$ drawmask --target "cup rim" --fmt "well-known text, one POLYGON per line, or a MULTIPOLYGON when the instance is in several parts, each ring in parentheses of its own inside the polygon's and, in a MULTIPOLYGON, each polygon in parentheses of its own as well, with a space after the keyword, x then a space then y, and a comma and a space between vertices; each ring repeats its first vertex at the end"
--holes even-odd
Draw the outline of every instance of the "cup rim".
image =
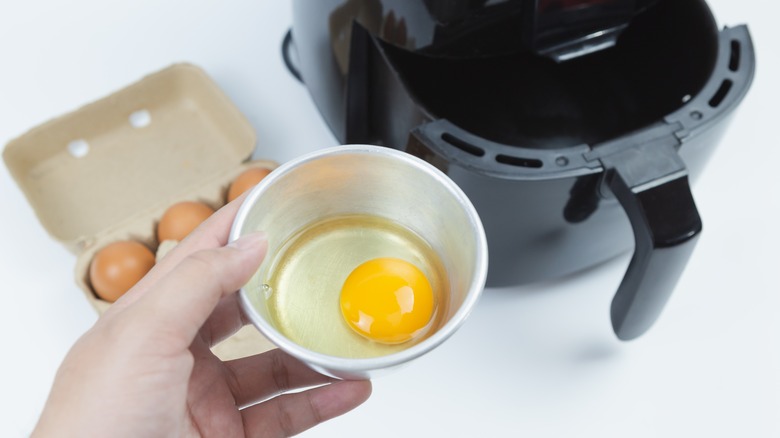
POLYGON ((425 172, 437 180, 455 196, 476 231, 475 260, 476 268, 465 298, 460 307, 445 324, 429 337, 406 349, 383 356, 367 358, 348 358, 320 353, 302 346, 290 340, 259 314, 249 299, 249 293, 243 285, 239 291, 239 300, 241 307, 252 323, 265 337, 284 351, 304 362, 328 370, 336 370, 350 374, 360 373, 397 366, 416 358, 435 348, 446 340, 461 326, 476 304, 484 288, 487 275, 488 258, 487 243, 483 225, 474 206, 462 190, 445 174, 429 163, 408 153, 386 147, 360 144, 353 144, 324 148, 302 155, 279 166, 250 191, 237 212, 230 231, 228 241, 232 242, 238 238, 249 214, 256 201, 271 185, 301 165, 323 158, 341 155, 360 154, 387 156, 400 160, 425 172))

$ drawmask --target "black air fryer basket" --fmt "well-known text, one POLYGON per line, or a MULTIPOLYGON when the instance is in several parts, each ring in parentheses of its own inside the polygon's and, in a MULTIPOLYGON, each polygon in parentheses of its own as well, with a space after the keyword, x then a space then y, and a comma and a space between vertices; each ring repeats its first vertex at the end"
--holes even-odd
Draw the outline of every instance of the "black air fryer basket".
POLYGON ((409 152, 436 165, 461 187, 475 205, 485 226, 490 250, 489 286, 515 285, 561 276, 598 264, 634 247, 634 256, 612 303, 612 325, 620 339, 636 338, 654 323, 684 268, 703 227, 688 184, 700 174, 752 80, 756 61, 747 26, 718 29, 704 0, 546 0, 486 1, 295 0, 292 39, 298 58, 296 69, 337 138, 344 143, 379 144, 409 152))

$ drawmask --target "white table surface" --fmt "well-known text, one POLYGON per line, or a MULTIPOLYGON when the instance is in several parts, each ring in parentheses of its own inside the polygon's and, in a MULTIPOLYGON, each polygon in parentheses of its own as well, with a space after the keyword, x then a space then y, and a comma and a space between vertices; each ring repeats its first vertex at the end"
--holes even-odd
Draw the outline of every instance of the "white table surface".
MULTIPOLYGON (((780 55, 780 6, 760 0, 711 0, 719 25, 748 23, 757 47, 758 71, 752 88, 694 192, 705 226, 695 254, 659 322, 647 335, 631 343, 619 343, 610 332, 608 313, 610 300, 628 262, 627 255, 569 278, 505 290, 487 290, 470 319, 458 333, 438 349, 397 373, 375 380, 373 397, 359 409, 304 434, 313 437, 475 436, 578 437, 780 437, 780 194, 780 55)), ((256 156, 284 161, 311 150, 336 144, 305 89, 286 72, 280 57, 280 42, 292 19, 289 1, 232 1, 138 0, 131 2, 33 0, 0 2, 0 143, 4 144, 35 125, 101 97, 173 62, 186 61, 202 66, 246 114, 259 135, 256 156)), ((26 436, 36 421, 59 363, 74 341, 95 321, 96 315, 73 282, 74 257, 47 235, 4 166, 0 166, 0 254, 2 359, 0 363, 0 436, 26 436)))

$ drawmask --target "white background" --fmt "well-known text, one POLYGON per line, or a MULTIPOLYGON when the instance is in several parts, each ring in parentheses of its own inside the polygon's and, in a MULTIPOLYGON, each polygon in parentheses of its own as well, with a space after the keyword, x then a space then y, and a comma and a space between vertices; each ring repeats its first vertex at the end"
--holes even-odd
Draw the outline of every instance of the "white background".
MULTIPOLYGON (((758 67, 755 82, 694 192, 706 229, 678 287, 657 325, 645 337, 623 344, 612 337, 608 315, 610 299, 628 262, 627 255, 565 279, 506 290, 487 290, 471 318, 455 336, 438 349, 399 372, 375 381, 373 397, 358 410, 306 433, 313 437, 481 436, 576 437, 780 437, 780 220, 780 111, 779 9, 775 2, 754 0, 711 0, 719 25, 749 23, 757 49, 758 67)), ((335 144, 305 89, 287 73, 279 56, 281 40, 292 19, 289 1, 245 1, 139 0, 119 3, 93 0, 1 1, 0 6, 0 143, 4 144, 36 125, 103 96, 176 61, 189 61, 204 68, 248 117, 259 135, 256 156, 283 162, 308 151, 335 144)), ((73 280, 74 257, 47 236, 4 166, 0 166, 0 275, 2 294, 0 309, 0 436, 25 436, 33 429, 58 365, 72 344, 97 318, 73 280)))

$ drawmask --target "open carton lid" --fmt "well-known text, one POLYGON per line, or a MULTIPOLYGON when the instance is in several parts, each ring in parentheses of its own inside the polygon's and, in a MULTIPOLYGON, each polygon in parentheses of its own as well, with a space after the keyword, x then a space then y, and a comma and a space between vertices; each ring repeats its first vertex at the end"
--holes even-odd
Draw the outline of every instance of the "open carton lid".
POLYGON ((159 211, 180 200, 197 188, 234 169, 251 155, 256 143, 255 132, 246 119, 202 69, 189 64, 176 64, 73 112, 44 123, 9 143, 3 153, 7 167, 49 234, 75 252, 80 252, 98 237, 152 211, 159 211))

